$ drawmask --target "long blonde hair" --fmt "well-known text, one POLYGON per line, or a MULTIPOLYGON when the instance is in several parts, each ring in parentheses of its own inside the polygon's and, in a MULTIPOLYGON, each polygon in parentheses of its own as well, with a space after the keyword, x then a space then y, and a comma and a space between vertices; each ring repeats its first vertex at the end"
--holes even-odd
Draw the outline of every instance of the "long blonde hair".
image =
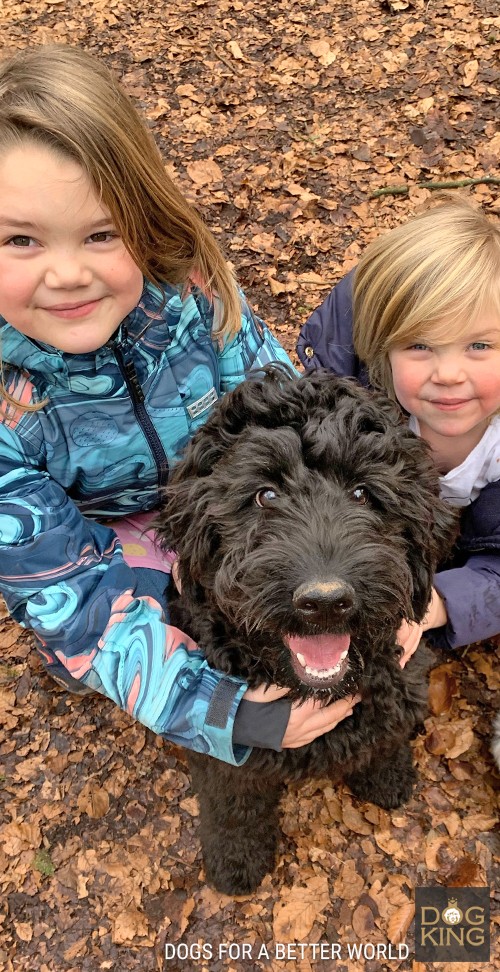
POLYGON ((214 237, 168 176, 159 151, 149 131, 120 85, 103 64, 82 50, 60 45, 50 45, 20 52, 0 66, 0 151, 33 141, 47 146, 77 162, 85 172, 111 217, 128 251, 146 278, 160 287, 166 283, 184 288, 191 278, 203 282, 204 291, 217 294, 222 304, 222 319, 214 331, 215 338, 232 337, 241 327, 241 304, 234 278, 214 237))
POLYGON ((463 197, 441 195, 432 206, 406 223, 382 235, 369 245, 356 270, 354 284, 354 318, 353 335, 356 354, 367 365, 371 383, 395 398, 388 352, 414 339, 432 337, 433 343, 445 343, 464 334, 482 311, 493 309, 500 314, 500 228, 463 197))

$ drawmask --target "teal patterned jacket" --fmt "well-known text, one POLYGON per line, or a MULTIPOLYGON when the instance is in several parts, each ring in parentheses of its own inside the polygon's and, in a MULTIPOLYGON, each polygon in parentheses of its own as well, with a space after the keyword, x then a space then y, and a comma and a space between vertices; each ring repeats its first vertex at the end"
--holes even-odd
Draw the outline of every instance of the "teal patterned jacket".
POLYGON ((274 360, 288 361, 287 355, 242 299, 242 330, 221 349, 211 336, 215 308, 197 288, 181 298, 178 288, 165 287, 166 298, 148 283, 138 305, 122 323, 115 338, 95 353, 72 356, 26 338, 0 318, 0 335, 5 384, 12 396, 26 404, 47 400, 41 409, 27 413, 0 401, 0 588, 12 617, 34 633, 38 649, 48 665, 62 665, 70 675, 107 696, 155 732, 179 744, 237 765, 245 761, 251 750, 231 744, 234 718, 246 684, 210 669, 198 645, 168 622, 163 606, 153 596, 134 596, 138 575, 125 563, 116 533, 99 520, 154 509, 169 468, 198 426, 206 419, 215 400, 243 380, 248 372, 274 360))

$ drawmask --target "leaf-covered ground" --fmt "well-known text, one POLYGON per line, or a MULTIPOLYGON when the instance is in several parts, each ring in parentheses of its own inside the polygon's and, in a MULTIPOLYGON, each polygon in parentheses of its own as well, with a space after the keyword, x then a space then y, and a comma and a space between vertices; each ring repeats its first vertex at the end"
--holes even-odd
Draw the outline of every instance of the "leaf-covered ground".
MULTIPOLYGON (((410 805, 390 815, 321 780, 289 791, 283 803, 283 839, 276 871, 252 897, 232 900, 204 885, 197 833, 197 812, 182 751, 166 745, 102 698, 75 699, 50 682, 30 649, 29 636, 3 617, 0 621, 0 781, 3 788, 0 823, 0 967, 8 972, 112 972, 197 969, 368 972, 425 968, 411 960, 415 885, 492 887, 492 966, 499 961, 498 871, 500 840, 495 832, 497 779, 488 750, 492 716, 500 701, 499 642, 473 647, 452 658, 442 657, 431 681, 431 714, 414 746, 421 779, 410 805), (366 958, 348 959, 347 945, 369 945, 366 958), (397 947, 402 940, 410 946, 410 959, 397 959, 397 947)), ((159 139, 170 172, 219 236, 253 304, 292 351, 300 324, 378 232, 414 213, 430 193, 420 183, 498 178, 500 154, 498 123, 500 20, 497 1, 416 0, 274 0, 175 0, 163 5, 132 0, 3 0, 0 10, 2 55, 36 43, 56 41, 84 46, 116 69, 159 139), (374 194, 390 186, 405 187, 405 194, 374 194)), ((470 190, 491 214, 500 214, 499 183, 478 183, 470 190)), ((461 962, 446 971, 474 972, 485 967, 461 962)))

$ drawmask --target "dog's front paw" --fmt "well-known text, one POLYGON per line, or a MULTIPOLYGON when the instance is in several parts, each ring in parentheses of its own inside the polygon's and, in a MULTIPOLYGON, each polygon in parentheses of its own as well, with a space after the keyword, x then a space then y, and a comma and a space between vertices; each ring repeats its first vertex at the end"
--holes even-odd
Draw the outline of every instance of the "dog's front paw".
POLYGON ((247 848, 240 847, 233 852, 231 848, 226 846, 220 846, 217 852, 209 854, 204 850, 204 863, 207 882, 220 892, 233 896, 249 894, 257 889, 266 875, 273 871, 275 865, 276 845, 276 840, 272 839, 266 842, 266 846, 247 848))
POLYGON ((371 802, 385 809, 395 809, 410 800, 417 777, 413 762, 411 752, 408 746, 403 746, 387 760, 383 762, 372 761, 363 771, 352 774, 345 779, 353 793, 360 800, 371 802))

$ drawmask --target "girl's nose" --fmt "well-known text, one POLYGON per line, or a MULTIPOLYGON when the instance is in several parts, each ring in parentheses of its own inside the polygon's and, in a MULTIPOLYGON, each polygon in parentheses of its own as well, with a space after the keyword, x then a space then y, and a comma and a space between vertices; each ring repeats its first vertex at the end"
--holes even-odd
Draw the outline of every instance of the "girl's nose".
POLYGON ((452 355, 445 354, 436 356, 433 379, 436 383, 449 385, 461 383, 466 380, 466 375, 461 357, 457 355, 452 355))
POLYGON ((74 255, 70 253, 58 254, 52 261, 45 274, 45 283, 48 288, 69 290, 87 286, 92 282, 92 273, 90 269, 82 259, 78 255, 74 255))

